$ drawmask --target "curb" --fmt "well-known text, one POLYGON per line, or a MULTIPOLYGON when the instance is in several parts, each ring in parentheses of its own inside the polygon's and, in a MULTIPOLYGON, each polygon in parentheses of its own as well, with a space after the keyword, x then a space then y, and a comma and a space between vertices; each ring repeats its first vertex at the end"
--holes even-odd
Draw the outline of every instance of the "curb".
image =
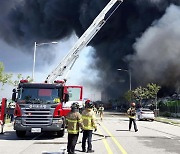
POLYGON ((172 120, 173 121, 168 121, 170 119, 162 118, 164 119, 159 118, 161 119, 155 119, 155 121, 160 122, 167 124, 168 124, 180 127, 180 123, 172 120), (166 120, 167 120, 167 121, 166 121, 166 120))

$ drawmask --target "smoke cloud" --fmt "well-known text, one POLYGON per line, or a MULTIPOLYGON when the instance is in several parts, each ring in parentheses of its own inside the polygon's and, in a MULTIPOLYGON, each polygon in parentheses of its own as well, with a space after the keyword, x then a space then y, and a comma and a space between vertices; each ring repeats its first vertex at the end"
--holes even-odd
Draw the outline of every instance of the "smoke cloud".
MULTIPOLYGON (((91 68, 99 71, 98 77, 101 79, 96 83, 97 87, 101 87, 110 98, 121 96, 129 87, 129 76, 127 72, 117 71, 117 68, 120 68, 132 71, 132 86, 134 87, 145 84, 149 82, 154 82, 161 85, 166 85, 177 86, 180 75, 180 62, 178 61, 180 54, 178 51, 180 47, 178 43, 180 35, 179 26, 179 18, 180 14, 179 7, 180 3, 179 0, 125 0, 105 25, 89 44, 94 48, 94 62, 91 68)), ((40 0, 17 0, 12 2, 12 0, 6 0, 6 2, 1 2, 0 8, 2 15, 0 18, 0 34, 3 39, 11 45, 16 46, 28 45, 35 41, 39 42, 60 40, 71 36, 74 31, 79 38, 93 21, 93 20, 109 1, 109 0, 40 0)))
POLYGON ((179 62, 180 56, 180 51, 179 53, 180 47, 179 41, 180 37, 180 29, 178 25, 180 24, 180 8, 179 6, 171 5, 172 6, 168 7, 165 13, 162 17, 162 18, 157 21, 153 23, 153 25, 146 30, 141 37, 142 38, 137 39, 136 43, 134 44, 134 48, 137 52, 136 53, 133 57, 132 67, 135 72, 135 74, 139 80, 143 81, 146 83, 148 81, 160 83, 162 85, 170 86, 173 85, 179 86, 180 72, 180 60, 179 62), (139 70, 135 69, 139 67, 139 70), (140 72, 138 71, 141 70, 140 72))

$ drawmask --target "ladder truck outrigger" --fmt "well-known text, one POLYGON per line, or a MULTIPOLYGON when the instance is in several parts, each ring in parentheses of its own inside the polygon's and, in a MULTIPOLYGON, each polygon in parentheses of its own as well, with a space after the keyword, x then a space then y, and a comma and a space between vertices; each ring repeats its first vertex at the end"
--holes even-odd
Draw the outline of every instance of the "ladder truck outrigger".
POLYGON ((56 132, 59 137, 61 137, 64 135, 65 125, 65 117, 70 110, 71 109, 66 109, 66 103, 69 102, 71 106, 70 98, 78 93, 72 90, 78 89, 79 93, 78 98, 76 95, 76 100, 82 100, 82 86, 66 86, 64 81, 56 80, 57 76, 62 76, 66 73, 70 71, 78 57, 81 51, 93 38, 124 0, 111 0, 94 20, 90 26, 78 40, 68 53, 62 60, 58 66, 48 75, 44 83, 31 83, 26 80, 21 80, 19 84, 17 89, 13 89, 12 100, 16 102, 16 106, 14 112, 15 117, 14 126, 14 130, 16 130, 16 135, 19 137, 24 137, 27 131, 34 133, 40 133, 45 131, 56 132))

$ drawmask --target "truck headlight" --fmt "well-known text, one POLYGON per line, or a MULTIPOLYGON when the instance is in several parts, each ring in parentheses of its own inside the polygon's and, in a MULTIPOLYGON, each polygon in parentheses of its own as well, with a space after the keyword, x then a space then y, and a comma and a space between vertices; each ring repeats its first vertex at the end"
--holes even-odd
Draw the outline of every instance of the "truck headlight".
POLYGON ((15 120, 15 124, 21 124, 21 120, 15 120))
POLYGON ((62 123, 62 120, 53 120, 53 123, 62 123))

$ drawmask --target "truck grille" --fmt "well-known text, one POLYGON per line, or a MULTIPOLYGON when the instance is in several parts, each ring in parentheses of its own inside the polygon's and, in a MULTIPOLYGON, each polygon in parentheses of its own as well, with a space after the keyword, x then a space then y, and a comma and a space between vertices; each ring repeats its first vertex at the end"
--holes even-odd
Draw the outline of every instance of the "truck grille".
POLYGON ((53 109, 33 109, 25 108, 21 108, 22 114, 23 115, 22 118, 22 124, 26 126, 31 125, 51 125, 52 123, 53 113, 53 109))

